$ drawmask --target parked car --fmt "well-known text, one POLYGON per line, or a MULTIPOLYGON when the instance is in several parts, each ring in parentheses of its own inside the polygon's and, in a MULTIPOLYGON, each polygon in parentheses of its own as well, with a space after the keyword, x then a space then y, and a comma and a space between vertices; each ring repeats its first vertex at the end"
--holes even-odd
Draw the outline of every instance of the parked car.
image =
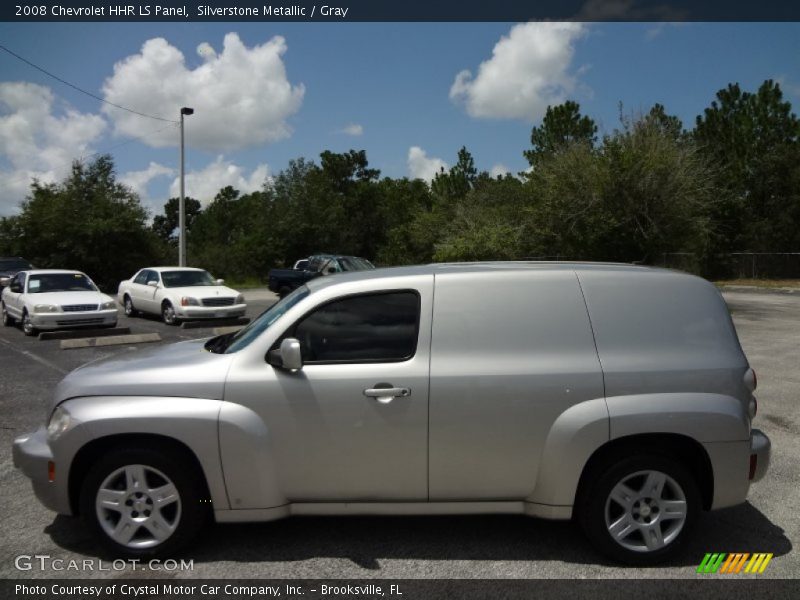
POLYGON ((271 269, 268 274, 268 286, 270 290, 277 293, 282 298, 308 281, 319 276, 339 273, 375 269, 374 265, 366 259, 353 256, 318 254, 308 258, 306 266, 302 266, 302 260, 296 261, 294 269, 271 269))
POLYGON ((20 271, 27 270, 32 270, 34 267, 26 260, 20 257, 0 257, 0 287, 6 286, 14 275, 20 271))
POLYGON ((118 299, 124 309, 125 314, 131 318, 140 312, 160 315, 167 325, 178 325, 181 320, 196 319, 234 318, 244 316, 247 307, 243 294, 231 288, 224 286, 224 279, 215 279, 206 270, 184 267, 152 267, 141 269, 131 279, 120 282, 118 289, 118 299))
POLYGON ((702 511, 744 503, 750 484, 764 476, 770 457, 770 439, 750 425, 756 413, 756 378, 741 348, 724 300, 714 286, 702 279, 673 271, 625 265, 488 263, 393 268, 313 279, 236 333, 117 355, 72 372, 58 385, 47 425, 14 441, 14 464, 30 478, 42 504, 64 515, 82 515, 90 529, 118 555, 143 556, 167 554, 187 543, 211 514, 219 522, 266 521, 294 515, 514 513, 553 519, 576 518, 596 547, 619 561, 648 565, 677 553, 702 511))
POLYGON ((29 336, 36 335, 39 330, 48 330, 86 326, 105 327, 114 327, 117 323, 117 304, 112 298, 100 292, 90 278, 84 273, 77 271, 52 269, 20 271, 11 280, 8 286, 3 289, 0 298, 0 308, 3 325, 10 326, 19 321, 25 334, 29 336))

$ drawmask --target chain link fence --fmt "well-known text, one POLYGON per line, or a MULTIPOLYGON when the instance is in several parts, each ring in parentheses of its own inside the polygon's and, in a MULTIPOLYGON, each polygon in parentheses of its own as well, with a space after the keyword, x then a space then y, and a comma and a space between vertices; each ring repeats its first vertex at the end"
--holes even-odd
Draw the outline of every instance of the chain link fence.
POLYGON ((737 253, 723 254, 702 258, 693 253, 664 253, 660 265, 669 268, 678 269, 716 279, 800 279, 800 252, 778 253, 738 252, 737 253))

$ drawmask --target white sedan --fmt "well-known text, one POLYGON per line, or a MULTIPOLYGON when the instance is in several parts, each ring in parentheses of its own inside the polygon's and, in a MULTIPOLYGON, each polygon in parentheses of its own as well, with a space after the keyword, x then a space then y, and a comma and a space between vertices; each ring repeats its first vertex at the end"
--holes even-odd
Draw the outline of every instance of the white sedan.
POLYGON ((131 317, 140 312, 159 314, 167 325, 177 325, 182 319, 204 319, 241 317, 245 314, 246 304, 243 295, 237 291, 223 285, 224 281, 220 279, 214 279, 206 270, 184 267, 153 267, 141 269, 130 279, 121 282, 118 289, 118 300, 123 306, 126 315, 131 317))
POLYGON ((104 327, 114 327, 117 323, 117 306, 115 300, 100 292, 90 278, 82 272, 67 270, 50 270, 38 269, 18 272, 11 280, 8 286, 3 289, 0 301, 3 325, 8 326, 13 325, 15 321, 20 321, 25 334, 31 336, 36 334, 38 330, 49 330, 61 328, 89 326, 104 327))

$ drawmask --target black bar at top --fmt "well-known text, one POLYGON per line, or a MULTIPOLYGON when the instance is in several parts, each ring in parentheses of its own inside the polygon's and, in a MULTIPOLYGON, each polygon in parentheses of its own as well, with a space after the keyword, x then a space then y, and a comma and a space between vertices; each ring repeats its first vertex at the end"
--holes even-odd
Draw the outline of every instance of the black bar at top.
POLYGON ((534 20, 573 21, 645 21, 649 22, 706 21, 726 22, 739 21, 800 21, 800 1, 796 0, 467 0, 334 0, 330 3, 300 0, 277 3, 255 0, 168 0, 139 2, 99 0, 11 0, 0 5, 0 22, 86 21, 127 22, 167 21, 184 22, 219 21, 242 22, 469 22, 474 21, 517 22, 534 20), (169 9, 182 9, 178 14, 169 9))

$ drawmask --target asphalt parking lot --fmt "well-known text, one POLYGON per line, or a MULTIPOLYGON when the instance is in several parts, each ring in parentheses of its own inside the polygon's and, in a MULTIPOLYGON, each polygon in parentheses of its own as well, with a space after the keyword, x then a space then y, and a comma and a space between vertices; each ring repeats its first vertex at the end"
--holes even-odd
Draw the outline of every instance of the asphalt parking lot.
MULTIPOLYGON (((800 539, 800 294, 725 292, 743 346, 759 377, 759 413, 755 424, 769 435, 774 446, 771 467, 765 479, 751 488, 748 504, 704 515, 685 554, 666 566, 647 569, 626 568, 611 564, 591 550, 579 530, 569 522, 551 522, 515 516, 366 518, 298 518, 262 524, 222 525, 211 528, 183 558, 193 560, 193 570, 169 573, 131 570, 120 572, 78 571, 19 571, 15 566, 16 556, 42 554, 65 560, 104 557, 76 519, 55 516, 37 503, 27 479, 13 468, 10 449, 14 437, 37 427, 45 418, 53 388, 64 374, 83 363, 110 355, 136 351, 129 345, 61 350, 59 342, 26 338, 18 328, 1 328, 0 339, 0 578, 39 577, 312 578, 698 578, 695 570, 706 552, 770 552, 776 555, 761 578, 794 578, 800 575, 800 557, 793 547, 800 539)), ((134 333, 159 332, 164 343, 211 336, 211 329, 169 328, 154 318, 126 319, 120 311, 120 326, 129 326, 134 333)), ((245 292, 252 318, 276 300, 273 294, 259 289, 245 292)))

